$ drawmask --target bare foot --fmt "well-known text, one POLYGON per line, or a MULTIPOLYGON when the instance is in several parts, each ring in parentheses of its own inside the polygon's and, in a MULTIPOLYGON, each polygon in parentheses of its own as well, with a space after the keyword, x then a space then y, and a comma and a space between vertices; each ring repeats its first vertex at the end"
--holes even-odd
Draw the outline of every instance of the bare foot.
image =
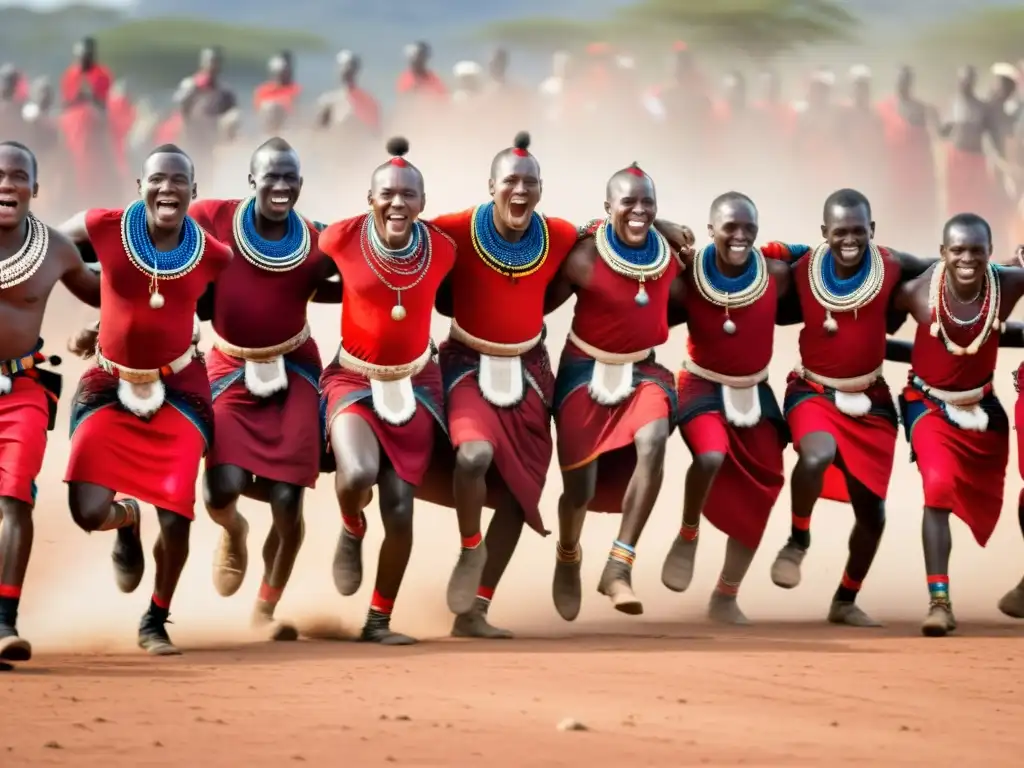
POLYGON ((355 594, 361 586, 362 578, 362 550, 363 538, 354 536, 343 526, 338 540, 332 568, 334 581, 337 591, 344 596, 350 596, 355 594))
POLYGON ((473 608, 487 558, 486 545, 482 542, 472 549, 462 548, 456 565, 451 575, 447 590, 447 603, 449 610, 457 615, 461 615, 470 612, 473 608))
POLYGON ((668 589, 678 592, 685 592, 690 585, 693 576, 698 539, 689 540, 677 535, 667 556, 662 569, 662 582, 668 589))
POLYGON ((225 598, 234 595, 242 585, 246 573, 248 560, 247 541, 249 526, 246 519, 240 514, 236 513, 237 529, 233 531, 222 529, 218 547, 213 566, 213 581, 216 591, 225 598))
POLYGON ((556 559, 555 569, 552 587, 552 595, 554 604, 559 615, 566 621, 572 621, 576 619, 580 611, 582 598, 581 578, 582 548, 578 550, 579 559, 575 562, 566 562, 556 559))
POLYGON ((790 541, 780 550, 771 568, 771 578, 774 584, 785 589, 792 589, 799 585, 801 578, 801 564, 807 553, 807 550, 790 541))
POLYGON ((634 593, 631 583, 631 569, 627 566, 610 561, 606 565, 598 586, 598 592, 610 598, 614 608, 619 611, 631 615, 642 615, 644 606, 634 593))

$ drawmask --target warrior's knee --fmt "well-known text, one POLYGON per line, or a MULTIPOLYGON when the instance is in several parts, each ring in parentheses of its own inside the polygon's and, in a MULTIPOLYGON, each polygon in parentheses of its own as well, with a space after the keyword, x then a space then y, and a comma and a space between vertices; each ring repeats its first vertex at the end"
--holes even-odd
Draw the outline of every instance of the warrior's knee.
POLYGON ((284 483, 277 483, 272 486, 269 496, 270 505, 276 517, 279 511, 296 517, 300 509, 303 495, 303 488, 295 485, 284 483))
POLYGON ((214 511, 230 507, 244 492, 250 480, 250 475, 239 467, 226 465, 209 468, 204 475, 204 500, 213 517, 217 517, 214 511))
POLYGON ((877 503, 866 505, 859 509, 855 509, 856 523, 861 527, 879 536, 883 533, 886 522, 884 504, 880 499, 877 503))
POLYGON ((162 537, 166 543, 181 547, 188 547, 192 520, 181 515, 167 510, 158 510, 158 518, 162 537))
POLYGON ((589 475, 581 475, 565 477, 563 481, 563 495, 569 509, 576 510, 587 508, 596 493, 596 476, 592 478, 589 475))
POLYGON ((713 476, 720 470, 725 460, 725 454, 721 452, 706 452, 694 456, 691 469, 706 477, 713 476))
POLYGON ((801 451, 798 461, 799 467, 808 473, 817 475, 823 473, 834 462, 836 455, 835 445, 830 446, 820 446, 810 450, 805 450, 801 451))
POLYGON ((494 455, 494 448, 490 443, 482 441, 475 441, 460 445, 456 454, 456 472, 476 477, 481 477, 485 475, 492 463, 494 455))
POLYGON ((85 489, 79 488, 72 485, 69 489, 69 505, 72 518, 76 525, 83 530, 90 533, 99 529, 106 520, 110 512, 111 499, 94 494, 85 489))
POLYGON ((13 499, 5 498, 0 498, 0 518, 5 526, 9 526, 12 530, 26 527, 32 525, 32 506, 24 502, 13 499))
POLYGON ((634 443, 637 456, 638 465, 653 470, 663 467, 669 430, 666 422, 663 429, 655 428, 637 435, 634 443))
POLYGON ((409 496, 393 500, 381 509, 381 513, 385 536, 410 537, 413 531, 413 499, 411 493, 409 496))
POLYGON ((371 489, 376 483, 379 470, 377 465, 373 462, 362 459, 355 456, 348 456, 343 464, 339 464, 336 475, 336 488, 339 494, 362 492, 371 489))

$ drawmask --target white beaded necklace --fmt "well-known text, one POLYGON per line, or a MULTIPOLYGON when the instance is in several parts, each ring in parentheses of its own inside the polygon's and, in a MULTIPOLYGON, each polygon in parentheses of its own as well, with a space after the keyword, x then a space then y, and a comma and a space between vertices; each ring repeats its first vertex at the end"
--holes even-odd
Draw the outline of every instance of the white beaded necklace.
POLYGON ((834 294, 827 286, 824 275, 826 258, 830 250, 828 242, 822 242, 811 254, 809 265, 810 288, 815 300, 827 311, 823 325, 828 333, 835 333, 838 329, 838 325, 832 313, 856 312, 874 300, 879 294, 884 284, 885 272, 884 261, 880 251, 872 241, 868 244, 869 271, 862 283, 849 294, 844 296, 834 294))
POLYGON ((1000 287, 995 268, 991 263, 986 264, 983 307, 987 307, 981 331, 967 347, 962 347, 951 340, 942 320, 942 313, 945 303, 943 298, 946 282, 946 264, 941 260, 936 264, 931 278, 928 304, 932 317, 930 332, 933 337, 940 338, 948 351, 955 356, 975 355, 987 340, 992 332, 998 332, 1000 327, 999 315, 1000 309, 1000 287))
POLYGON ((48 251, 49 233, 48 227, 29 212, 27 218, 27 236, 20 249, 10 257, 0 261, 0 290, 7 290, 27 281, 36 273, 41 266, 48 251))

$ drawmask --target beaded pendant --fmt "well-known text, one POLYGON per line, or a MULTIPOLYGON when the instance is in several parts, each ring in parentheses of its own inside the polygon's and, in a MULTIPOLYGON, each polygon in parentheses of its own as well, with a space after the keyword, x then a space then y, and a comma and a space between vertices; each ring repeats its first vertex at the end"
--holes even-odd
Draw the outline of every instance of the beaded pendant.
POLYGON ((428 273, 432 252, 429 230, 421 221, 414 222, 409 244, 400 249, 388 249, 377 233, 372 214, 367 214, 362 225, 360 244, 364 258, 371 270, 382 283, 396 294, 396 304, 392 307, 391 318, 398 323, 406 318, 407 312, 402 303, 402 291, 413 289, 428 273), (412 281, 407 285, 395 285, 389 279, 394 277, 412 281))
POLYGON ((164 297, 159 291, 158 283, 160 279, 171 280, 180 278, 192 271, 200 262, 205 249, 206 233, 191 217, 186 216, 182 225, 182 240, 174 250, 161 252, 157 250, 149 234, 144 201, 139 200, 134 202, 125 209, 121 218, 122 243, 129 260, 141 271, 150 277, 150 307, 157 310, 164 306, 164 297))
POLYGON ((644 283, 655 280, 662 276, 668 268, 672 258, 671 250, 665 238, 653 228, 649 229, 644 247, 637 249, 628 247, 616 236, 610 220, 607 220, 595 230, 595 244, 599 255, 612 271, 624 277, 638 281, 638 291, 634 299, 639 306, 646 306, 649 302, 649 298, 644 283))
POLYGON ((544 217, 534 212, 527 230, 520 241, 514 243, 507 241, 498 234, 493 221, 494 202, 489 202, 474 209, 471 215, 471 238, 475 252, 491 268, 514 281, 534 273, 544 265, 548 255, 550 243, 548 225, 544 217))
POLYGON ((715 262, 716 252, 714 244, 709 244, 695 253, 694 262, 694 280, 699 294, 708 302, 725 309, 724 332, 732 336, 738 329, 729 314, 731 309, 739 309, 752 305, 765 295, 770 281, 765 258, 758 248, 752 248, 744 272, 735 278, 727 277, 719 271, 715 262))
POLYGON ((289 212, 285 235, 278 241, 265 240, 256 230, 256 201, 254 196, 238 203, 233 219, 233 236, 239 251, 248 262, 259 268, 273 272, 281 272, 290 271, 304 262, 311 250, 311 239, 309 229, 304 220, 293 210, 289 212))
POLYGON ((832 313, 856 312, 874 300, 879 294, 884 284, 885 272, 884 260, 880 251, 873 242, 869 243, 867 256, 863 259, 856 273, 850 279, 840 279, 835 273, 835 258, 827 242, 821 242, 811 254, 809 264, 809 281, 812 294, 817 302, 825 309, 826 315, 822 325, 829 334, 838 332, 838 324, 832 313))
POLYGON ((33 215, 28 212, 27 217, 27 236, 20 249, 12 255, 0 262, 0 290, 7 290, 27 281, 36 273, 41 266, 48 252, 49 238, 49 228, 33 215))
POLYGON ((929 303, 932 319, 930 335, 941 339, 947 351, 956 356, 975 355, 987 340, 992 332, 998 332, 1001 326, 999 318, 1001 294, 999 281, 996 269, 991 263, 986 264, 985 273, 984 298, 978 315, 971 320, 961 321, 954 317, 948 308, 945 297, 946 287, 946 265, 941 259, 934 268, 930 282, 929 303), (944 317, 963 327, 969 327, 976 324, 983 318, 982 327, 978 334, 967 347, 962 347, 951 340, 943 322, 944 317))

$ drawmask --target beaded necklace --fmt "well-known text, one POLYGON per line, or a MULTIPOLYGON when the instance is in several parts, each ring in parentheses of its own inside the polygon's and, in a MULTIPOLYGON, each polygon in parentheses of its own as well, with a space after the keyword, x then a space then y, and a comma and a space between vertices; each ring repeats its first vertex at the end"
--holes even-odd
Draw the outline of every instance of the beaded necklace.
POLYGON ((41 266, 48 252, 49 236, 49 228, 29 212, 26 219, 27 229, 26 238, 19 250, 9 257, 0 262, 0 290, 7 290, 27 281, 36 273, 41 266))
POLYGON ((171 280, 180 278, 192 271, 201 261, 205 248, 206 234, 191 217, 186 216, 182 225, 182 239, 178 246, 170 251, 158 252, 148 232, 145 204, 140 200, 134 202, 124 210, 121 220, 122 243, 129 260, 141 271, 150 276, 150 307, 157 310, 164 306, 164 298, 157 287, 159 279, 171 280))
POLYGON ((945 295, 947 290, 946 267, 944 261, 939 261, 934 270, 930 282, 929 303, 932 319, 930 334, 941 339, 947 351, 956 356, 973 355, 979 351, 992 332, 998 332, 1000 327, 999 315, 1000 309, 1000 286, 995 267, 986 263, 985 272, 984 299, 978 314, 973 320, 961 321, 954 317, 948 308, 945 295), (975 325, 983 318, 981 331, 967 347, 962 347, 951 340, 944 324, 944 318, 949 318, 962 327, 969 327, 975 325))
POLYGON ((751 248, 744 272, 736 277, 727 277, 720 272, 716 263, 716 250, 714 244, 710 244, 696 252, 694 260, 694 281, 700 295, 709 303, 725 308, 725 320, 722 328, 729 335, 736 333, 736 325, 729 315, 731 308, 739 309, 753 304, 766 294, 770 279, 765 258, 758 248, 751 248))
POLYGON ((811 253, 809 265, 810 288, 815 299, 825 310, 824 329, 831 334, 837 333, 838 324, 832 313, 856 312, 878 297, 884 283, 885 271, 884 261, 881 252, 873 242, 869 242, 867 257, 862 259, 855 274, 848 278, 840 278, 835 272, 835 257, 827 242, 823 242, 811 253))
POLYGON ((595 243, 599 255, 612 271, 627 278, 638 281, 638 291, 634 300, 639 306, 648 305, 649 298, 644 285, 646 280, 656 280, 665 273, 672 258, 671 250, 665 238, 652 227, 648 230, 644 246, 640 248, 633 248, 626 245, 616 234, 609 219, 597 228, 595 235, 595 243))
POLYGON ((550 244, 548 226, 544 217, 534 212, 527 230, 518 242, 510 242, 501 237, 494 224, 494 203, 490 202, 476 207, 471 216, 471 239, 477 255, 491 268, 514 281, 532 274, 541 268, 547 259, 550 244))
POLYGON ((427 274, 431 259, 431 244, 429 232, 425 224, 419 221, 414 221, 409 244, 400 249, 389 249, 380 238, 373 223, 373 214, 367 214, 363 222, 360 240, 360 245, 365 261, 381 283, 396 293, 396 302, 391 311, 391 316, 394 321, 401 321, 408 315, 402 303, 401 292, 415 287, 427 274), (410 284, 402 286, 393 285, 384 275, 408 279, 413 278, 410 284))
POLYGON ((254 196, 238 204, 233 219, 233 233, 235 242, 242 256, 250 263, 259 268, 273 272, 283 272, 291 270, 303 263, 311 250, 311 241, 309 229, 304 220, 293 210, 289 211, 285 234, 280 240, 274 241, 263 238, 256 229, 256 200, 254 196))

